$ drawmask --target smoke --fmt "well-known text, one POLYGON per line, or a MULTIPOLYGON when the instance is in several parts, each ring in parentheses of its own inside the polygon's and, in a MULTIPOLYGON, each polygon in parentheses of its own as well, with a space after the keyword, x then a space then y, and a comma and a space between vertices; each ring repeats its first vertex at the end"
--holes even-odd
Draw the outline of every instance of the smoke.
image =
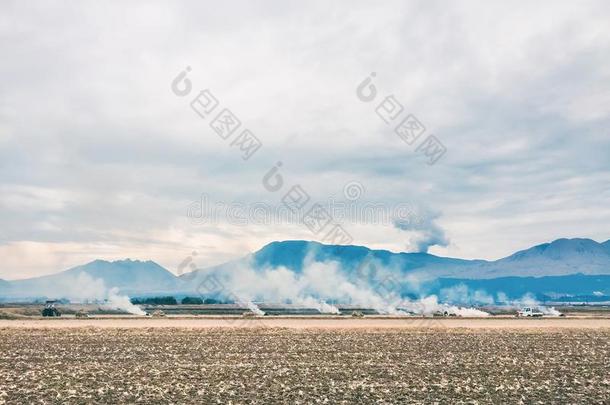
POLYGON ((53 297, 61 296, 68 299, 73 302, 99 301, 106 299, 106 288, 103 280, 92 278, 88 273, 80 272, 77 275, 60 279, 58 282, 52 285, 47 285, 44 291, 45 295, 53 297))
POLYGON ((409 241, 406 249, 411 252, 427 253, 430 247, 437 245, 444 247, 448 246, 449 242, 444 231, 435 221, 440 217, 440 213, 436 213, 420 209, 418 215, 416 215, 414 221, 412 216, 407 219, 399 218, 394 218, 393 223, 396 228, 405 231, 409 232, 409 241))
POLYGON ((451 302, 457 302, 475 304, 483 304, 487 305, 498 304, 505 308, 511 308, 517 310, 526 307, 532 307, 549 316, 560 316, 561 312, 554 308, 543 305, 529 292, 520 298, 511 300, 506 293, 499 291, 496 295, 496 301, 493 297, 482 290, 470 291, 467 286, 462 284, 448 289, 441 290, 441 296, 451 302))
POLYGON ((474 305, 491 305, 495 302, 493 297, 483 290, 471 290, 464 284, 460 284, 452 287, 441 289, 439 293, 442 300, 446 302, 463 304, 474 305))
POLYGON ((498 292, 497 295, 497 303, 503 304, 507 304, 509 303, 509 299, 507 295, 503 292, 498 292))
MULTIPOLYGON (((339 309, 328 301, 355 305, 366 308, 370 308, 382 314, 405 315, 411 313, 427 315, 437 312, 465 316, 486 316, 486 312, 439 303, 436 295, 413 301, 405 300, 401 295, 402 290, 412 290, 419 287, 420 275, 414 278, 410 274, 404 275, 396 268, 385 266, 373 260, 370 263, 373 270, 364 274, 342 267, 340 263, 335 261, 315 261, 312 252, 305 257, 301 269, 293 271, 283 266, 258 269, 250 263, 245 261, 233 263, 229 268, 201 270, 200 277, 214 276, 218 281, 215 291, 207 291, 207 293, 233 299, 240 302, 268 302, 291 303, 304 307, 317 309, 321 313, 339 314, 339 309), (415 287, 407 285, 414 281, 417 283, 415 287)), ((484 296, 485 302, 490 298, 477 291, 472 295, 480 302, 484 296)))
POLYGON ((509 307, 512 307, 516 309, 519 309, 523 307, 530 307, 535 308, 544 314, 550 316, 560 316, 562 313, 553 307, 548 307, 541 304, 533 295, 528 293, 519 299, 515 300, 508 300, 506 301, 509 307))
POLYGON ((108 292, 107 302, 104 305, 112 309, 122 310, 131 314, 138 315, 146 315, 146 313, 139 307, 131 303, 129 297, 125 295, 119 295, 119 291, 117 287, 111 288, 108 292))
POLYGON ((207 292, 227 298, 238 297, 237 301, 246 303, 265 302, 291 303, 304 307, 317 309, 321 313, 339 313, 339 309, 327 302, 355 305, 364 308, 370 308, 381 314, 402 315, 440 315, 470 317, 486 317, 490 314, 475 306, 500 304, 504 306, 518 308, 529 306, 537 308, 545 314, 555 316, 561 315, 555 308, 542 306, 530 293, 517 300, 512 300, 503 292, 497 292, 497 300, 483 289, 470 289, 465 283, 441 289, 437 295, 425 295, 425 284, 431 281, 431 276, 423 272, 413 271, 405 273, 396 263, 390 262, 385 265, 371 256, 367 257, 358 268, 344 267, 337 260, 315 261, 315 251, 309 251, 299 268, 293 270, 282 266, 275 267, 271 266, 261 268, 247 261, 235 262, 229 266, 198 271, 198 277, 213 276, 220 280, 221 290, 207 292), (405 299, 406 294, 421 297, 417 299, 405 299))
POLYGON ((323 300, 318 300, 312 297, 305 297, 307 298, 299 299, 295 300, 295 304, 308 308, 312 308, 317 310, 321 313, 338 314, 340 313, 339 309, 333 305, 329 304, 323 300))
POLYGON ((360 286, 349 280, 342 272, 338 262, 314 262, 306 258, 302 271, 298 273, 284 267, 270 267, 255 271, 249 264, 237 264, 228 270, 214 274, 221 282, 223 286, 230 286, 231 291, 225 290, 220 292, 224 297, 235 295, 239 301, 246 302, 260 301, 285 303, 290 302, 304 307, 316 309, 321 313, 328 313, 335 314, 339 313, 338 308, 326 302, 331 299, 347 303, 365 304, 372 308, 378 308, 384 311, 386 306, 383 299, 377 295, 364 285, 360 286))
POLYGON ((263 316, 265 315, 265 312, 260 309, 257 305, 250 301, 247 301, 246 304, 250 311, 256 314, 256 315, 263 316))
POLYGON ((485 317, 489 316, 489 313, 473 308, 466 308, 439 302, 437 296, 433 295, 414 301, 404 301, 400 307, 409 312, 420 315, 431 315, 438 314, 450 316, 451 315, 467 317, 485 317))
POLYGON ((543 314, 551 316, 560 316, 561 314, 561 312, 557 310, 553 307, 539 306, 539 309, 543 314))
POLYGON ((317 309, 320 313, 340 313, 337 307, 328 303, 329 300, 350 304, 356 304, 375 309, 383 313, 392 313, 397 310, 387 302, 401 298, 390 293, 385 299, 364 279, 350 279, 349 274, 342 269, 339 263, 334 261, 321 262, 313 260, 311 255, 306 256, 301 271, 293 271, 283 266, 275 267, 269 267, 255 270, 251 264, 246 262, 237 262, 230 267, 219 270, 200 271, 201 277, 208 277, 213 275, 218 281, 217 291, 204 292, 241 302, 268 302, 291 303, 305 307, 317 309))
POLYGON ((95 279, 86 272, 80 272, 76 276, 63 279, 57 285, 47 286, 46 293, 47 296, 61 296, 73 302, 87 302, 92 301, 99 302, 103 302, 103 307, 110 309, 121 310, 134 315, 146 315, 146 313, 137 306, 132 304, 128 296, 119 294, 119 288, 112 288, 108 289, 102 279, 95 279))

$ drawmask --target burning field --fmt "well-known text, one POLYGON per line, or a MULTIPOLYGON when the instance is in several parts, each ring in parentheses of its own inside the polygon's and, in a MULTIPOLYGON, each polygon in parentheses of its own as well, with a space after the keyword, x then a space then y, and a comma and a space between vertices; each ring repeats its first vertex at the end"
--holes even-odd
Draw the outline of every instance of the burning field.
POLYGON ((610 329, 474 329, 452 328, 366 329, 224 328, 100 328, 84 327, 62 328, 27 328, 7 327, 0 330, 0 403, 114 403, 118 402, 231 403, 340 403, 459 402, 508 403, 606 403, 610 397, 610 329))

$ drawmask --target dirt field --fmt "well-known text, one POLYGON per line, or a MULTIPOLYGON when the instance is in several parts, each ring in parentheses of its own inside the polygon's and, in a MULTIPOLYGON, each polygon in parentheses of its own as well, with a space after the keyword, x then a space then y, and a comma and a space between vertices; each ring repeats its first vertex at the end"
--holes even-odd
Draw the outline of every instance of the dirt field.
POLYGON ((368 316, 364 318, 340 317, 325 316, 321 317, 297 317, 299 316, 243 318, 239 316, 218 316, 190 317, 174 316, 162 318, 109 316, 99 316, 83 319, 63 316, 59 318, 27 318, 12 320, 0 320, 0 328, 80 328, 85 327, 108 328, 229 328, 239 327, 260 328, 289 328, 302 329, 319 328, 323 329, 364 328, 402 329, 425 328, 516 329, 560 328, 585 329, 610 328, 610 318, 577 317, 561 318, 516 318, 512 316, 483 318, 437 318, 368 316))
POLYGON ((324 403, 520 403, 607 403, 610 396, 610 329, 604 319, 597 325, 580 323, 587 320, 563 320, 563 327, 544 320, 454 320, 442 319, 436 326, 423 328, 414 324, 399 328, 389 320, 366 319, 339 320, 309 330, 303 320, 292 320, 292 328, 255 327, 253 322, 240 325, 249 327, 208 327, 211 321, 227 326, 227 319, 212 319, 191 328, 194 319, 144 319, 4 321, 0 323, 0 403, 324 403), (105 324, 101 328, 86 326, 105 324), (462 328, 467 321, 472 327, 462 328), (495 329, 487 328, 495 321, 495 329))

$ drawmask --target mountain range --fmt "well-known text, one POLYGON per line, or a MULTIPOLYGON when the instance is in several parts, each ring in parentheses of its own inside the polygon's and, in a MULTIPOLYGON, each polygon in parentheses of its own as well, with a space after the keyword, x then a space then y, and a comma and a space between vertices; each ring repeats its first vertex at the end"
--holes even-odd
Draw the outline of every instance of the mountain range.
MULTIPOLYGON (((261 249, 236 260, 215 266, 198 268, 191 272, 178 276, 152 261, 127 260, 111 261, 98 260, 47 276, 12 281, 0 280, 0 299, 4 300, 49 297, 70 297, 83 299, 103 297, 105 291, 112 288, 131 296, 147 296, 164 294, 226 296, 233 290, 252 291, 252 297, 267 299, 271 293, 274 299, 291 297, 278 289, 292 290, 293 285, 311 281, 312 273, 327 277, 327 283, 350 283, 360 286, 377 286, 390 279, 404 296, 435 294, 454 300, 498 300, 498 296, 513 298, 529 293, 545 299, 584 300, 610 300, 610 241, 599 243, 590 239, 559 239, 552 242, 535 246, 495 261, 454 259, 425 253, 395 253, 385 250, 373 250, 363 246, 341 245, 326 245, 309 241, 290 241, 272 242, 261 249), (321 263, 333 265, 321 270, 315 267, 321 263), (285 278, 284 284, 277 284, 279 275, 285 278), (211 276, 217 285, 208 287, 211 276), (267 285, 275 286, 273 292, 267 285)), ((321 296, 325 288, 323 279, 319 286, 307 287, 314 296, 321 296)))

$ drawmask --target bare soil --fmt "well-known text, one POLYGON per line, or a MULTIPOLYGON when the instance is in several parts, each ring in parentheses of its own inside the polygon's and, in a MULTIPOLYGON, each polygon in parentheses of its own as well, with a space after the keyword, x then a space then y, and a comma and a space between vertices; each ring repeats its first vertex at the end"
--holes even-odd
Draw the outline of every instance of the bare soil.
MULTIPOLYGON (((481 326, 497 320, 438 320, 446 326, 379 327, 378 323, 397 321, 366 319, 345 321, 341 327, 262 327, 239 325, 244 327, 188 327, 190 319, 155 319, 111 320, 102 328, 85 325, 107 322, 95 319, 77 320, 25 321, 34 328, 18 326, 22 321, 3 321, 0 325, 0 403, 293 403, 297 404, 316 403, 607 403, 610 396, 610 330, 607 325, 578 327, 570 320, 563 320, 568 327, 557 327, 553 322, 545 328, 536 319, 529 328, 521 326, 526 320, 498 320, 494 328, 457 326, 467 322, 481 326), (113 327, 124 321, 141 324, 136 327, 113 327), (500 325, 518 325, 515 329, 500 325)), ((225 319, 211 320, 227 324, 225 319)))
POLYGON ((127 316, 95 316, 90 318, 78 319, 73 316, 63 316, 59 318, 21 318, 9 320, 0 319, 0 328, 80 328, 84 327, 109 328, 231 328, 238 327, 249 328, 340 329, 349 328, 366 329, 370 328, 395 329, 432 328, 503 329, 544 329, 548 328, 569 329, 585 329, 610 328, 610 318, 581 317, 553 318, 549 317, 539 318, 516 318, 512 316, 496 316, 488 318, 401 317, 369 316, 363 318, 323 316, 317 317, 293 316, 244 318, 240 316, 169 316, 162 318, 127 316))

